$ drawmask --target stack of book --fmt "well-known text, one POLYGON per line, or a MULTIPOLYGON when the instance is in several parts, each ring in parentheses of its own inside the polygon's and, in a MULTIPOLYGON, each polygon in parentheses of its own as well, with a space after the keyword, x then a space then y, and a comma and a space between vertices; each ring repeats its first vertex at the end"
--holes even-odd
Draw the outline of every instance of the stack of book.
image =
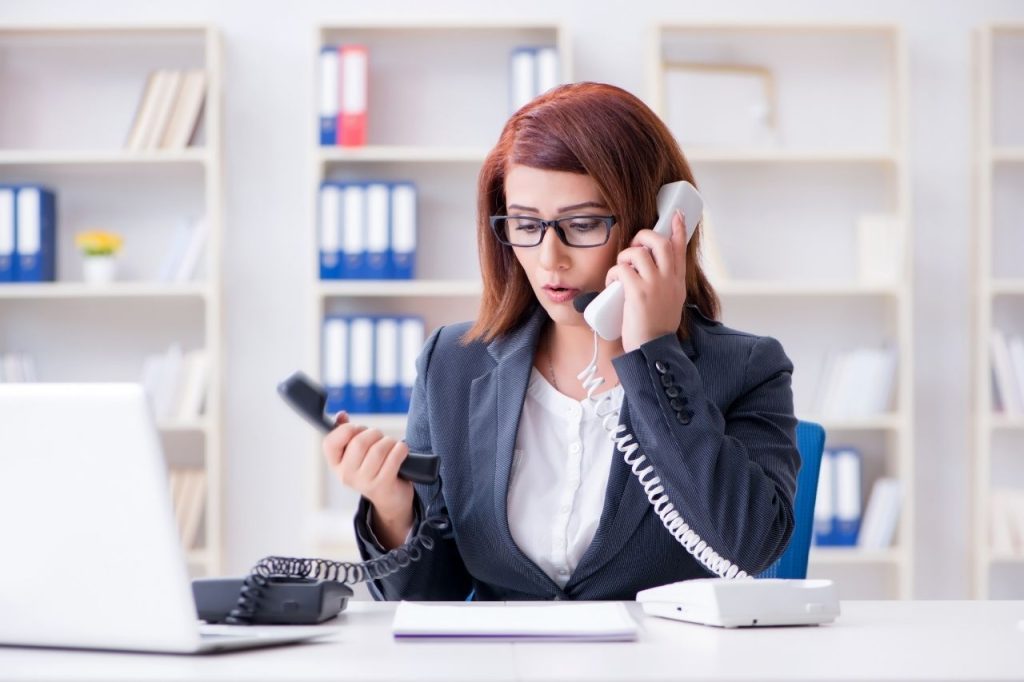
POLYGON ((411 182, 346 182, 324 181, 319 190, 319 268, 321 280, 354 279, 410 279, 414 277, 417 237, 416 188, 411 182))
POLYGON ((37 381, 37 377, 34 359, 31 355, 24 353, 7 352, 9 353, 0 353, 0 383, 31 383, 37 381))
POLYGON ((536 97, 559 84, 560 80, 558 50, 553 46, 542 46, 540 47, 518 47, 512 50, 510 57, 510 111, 514 112, 536 97))
POLYGON ((34 184, 0 185, 0 283, 24 283, 53 282, 56 277, 56 253, 57 225, 56 196, 53 190, 34 184))
POLYGON ((320 145, 325 146, 362 146, 366 144, 367 132, 368 49, 361 45, 348 44, 339 46, 325 46, 320 49, 320 145))
POLYGON ((151 402, 154 416, 158 422, 173 423, 187 423, 197 419, 204 414, 206 397, 210 376, 208 354, 203 350, 193 350, 185 353, 179 344, 172 344, 164 353, 147 356, 144 361, 142 382, 151 402))
POLYGON ((197 130, 206 95, 207 83, 206 71, 199 69, 184 70, 161 69, 150 73, 139 101, 131 128, 125 144, 126 148, 133 151, 162 149, 175 150, 183 149, 191 143, 197 130))
POLYGON ((328 395, 327 412, 336 413, 344 409, 350 413, 404 413, 408 411, 412 390, 416 377, 416 361, 424 342, 424 321, 416 317, 328 316, 323 322, 323 382, 328 395))
POLYGON ((990 342, 990 353, 992 365, 996 403, 996 409, 1010 416, 1024 416, 1024 339, 1018 336, 1004 335, 998 328, 991 331, 990 342))
POLYGON ((852 447, 828 448, 823 452, 815 501, 813 541, 816 546, 855 547, 866 549, 878 549, 892 546, 900 512, 901 492, 899 481, 886 477, 876 479, 863 514, 861 501, 862 457, 860 451, 852 447))
POLYGON ((187 550, 197 548, 206 491, 207 476, 204 470, 196 468, 179 468, 169 471, 169 480, 171 495, 175 516, 178 525, 182 546, 187 550))
POLYGON ((896 351, 892 348, 861 348, 846 352, 834 352, 828 354, 818 387, 814 410, 824 418, 861 418, 883 415, 891 410, 897 363, 896 351))

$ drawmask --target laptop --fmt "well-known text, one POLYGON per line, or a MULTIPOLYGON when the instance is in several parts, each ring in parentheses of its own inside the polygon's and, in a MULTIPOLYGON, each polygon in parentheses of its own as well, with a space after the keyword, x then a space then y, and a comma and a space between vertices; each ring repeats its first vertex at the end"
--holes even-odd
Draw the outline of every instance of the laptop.
POLYGON ((0 583, 0 645, 122 650, 189 654, 286 644, 335 633, 331 628, 293 630, 202 625, 198 618, 170 497, 166 463, 143 386, 135 384, 41 384, 0 384, 0 545, 3 555, 0 583))

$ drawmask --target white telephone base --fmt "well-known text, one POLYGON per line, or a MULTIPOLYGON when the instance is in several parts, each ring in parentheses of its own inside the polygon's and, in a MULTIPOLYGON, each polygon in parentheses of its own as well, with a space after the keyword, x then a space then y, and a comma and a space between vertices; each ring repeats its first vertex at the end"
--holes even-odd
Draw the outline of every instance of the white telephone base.
POLYGON ((636 598, 646 614, 672 619, 726 628, 764 626, 813 625, 835 621, 840 612, 837 591, 832 580, 814 579, 803 580, 789 579, 737 579, 706 578, 683 581, 640 591, 636 598))

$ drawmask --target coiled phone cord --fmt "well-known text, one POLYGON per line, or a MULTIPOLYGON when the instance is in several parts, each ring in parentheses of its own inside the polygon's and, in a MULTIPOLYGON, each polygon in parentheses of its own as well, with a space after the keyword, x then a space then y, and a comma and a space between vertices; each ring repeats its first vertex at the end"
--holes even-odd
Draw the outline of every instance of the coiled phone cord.
POLYGON ((686 523, 669 499, 651 464, 644 465, 647 457, 638 452, 639 446, 624 425, 618 423, 620 411, 612 407, 612 398, 609 391, 597 399, 594 394, 605 380, 597 374, 598 346, 598 333, 594 331, 594 353, 590 364, 576 376, 585 388, 590 401, 615 447, 623 456, 624 460, 643 487, 650 503, 664 526, 683 547, 712 573, 723 578, 747 578, 748 574, 719 554, 709 545, 686 523))
POLYGON ((225 619, 226 623, 236 625, 250 625, 258 609, 264 590, 274 577, 318 579, 334 581, 349 585, 379 579, 390 575, 421 559, 424 551, 431 551, 435 543, 428 531, 444 532, 450 525, 450 519, 443 514, 426 517, 419 525, 416 534, 405 543, 382 556, 365 562, 353 563, 314 558, 298 558, 274 556, 266 557, 257 562, 243 582, 237 604, 225 619))

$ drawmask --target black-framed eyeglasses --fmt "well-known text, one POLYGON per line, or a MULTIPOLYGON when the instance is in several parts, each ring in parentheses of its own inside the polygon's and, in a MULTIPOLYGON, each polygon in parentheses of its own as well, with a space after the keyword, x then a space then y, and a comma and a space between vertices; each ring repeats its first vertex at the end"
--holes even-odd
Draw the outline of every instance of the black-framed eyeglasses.
POLYGON ((615 216, 575 216, 546 221, 535 217, 521 216, 498 216, 490 216, 490 223, 495 234, 501 243, 515 247, 533 247, 542 244, 547 228, 553 228, 563 244, 577 248, 590 248, 602 246, 608 242, 611 229, 616 222, 615 216))

